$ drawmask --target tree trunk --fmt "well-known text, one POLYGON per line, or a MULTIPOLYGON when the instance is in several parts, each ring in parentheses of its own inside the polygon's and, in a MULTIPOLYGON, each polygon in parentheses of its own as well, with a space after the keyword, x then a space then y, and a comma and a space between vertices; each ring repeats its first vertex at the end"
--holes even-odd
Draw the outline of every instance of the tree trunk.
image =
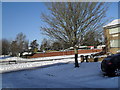
POLYGON ((76 48, 74 48, 75 56, 75 68, 78 67, 79 67, 78 60, 78 49, 76 48))

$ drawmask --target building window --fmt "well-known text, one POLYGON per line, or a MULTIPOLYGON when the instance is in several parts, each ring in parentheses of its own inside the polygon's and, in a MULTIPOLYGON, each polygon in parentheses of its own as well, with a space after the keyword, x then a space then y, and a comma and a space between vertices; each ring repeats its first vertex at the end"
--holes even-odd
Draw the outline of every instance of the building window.
POLYGON ((119 35, 120 34, 116 34, 112 35, 112 37, 118 37, 119 35))
POLYGON ((120 27, 116 28, 109 29, 109 34, 113 34, 118 33, 120 32, 120 27))
POLYGON ((120 47, 120 39, 116 40, 110 40, 110 46, 113 47, 117 47, 115 48, 120 47))

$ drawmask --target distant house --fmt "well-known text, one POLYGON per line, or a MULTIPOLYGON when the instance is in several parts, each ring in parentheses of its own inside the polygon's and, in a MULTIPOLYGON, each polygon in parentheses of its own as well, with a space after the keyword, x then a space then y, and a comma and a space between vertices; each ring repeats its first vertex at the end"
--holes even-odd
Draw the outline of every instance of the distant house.
POLYGON ((105 42, 106 46, 106 51, 109 52, 114 53, 112 54, 118 53, 116 52, 120 50, 120 19, 115 19, 117 20, 114 20, 110 23, 106 25, 103 27, 104 29, 105 42))

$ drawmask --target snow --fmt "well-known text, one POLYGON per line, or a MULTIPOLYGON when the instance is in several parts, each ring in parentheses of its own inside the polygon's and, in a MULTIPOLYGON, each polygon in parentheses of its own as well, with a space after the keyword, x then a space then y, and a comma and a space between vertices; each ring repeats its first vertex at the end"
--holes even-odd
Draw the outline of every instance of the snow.
POLYGON ((5 64, 1 65, 3 67, 0 67, 0 73, 3 73, 13 71, 21 70, 28 69, 32 69, 36 67, 44 66, 49 65, 61 63, 67 63, 73 60, 69 59, 64 59, 66 60, 62 59, 64 60, 56 60, 48 61, 34 62, 21 63, 15 64, 7 64, 3 65, 5 64))
POLYGON ((103 77, 100 68, 100 62, 85 63, 81 63, 80 66, 80 68, 74 68, 74 64, 72 62, 67 64, 61 65, 53 66, 46 68, 39 68, 31 70, 27 70, 16 72, 6 73, 2 74, 2 84, 3 88, 118 88, 118 77, 103 77))
POLYGON ((12 56, 6 55, 0 55, 0 59, 4 59, 9 58, 12 56))
MULTIPOLYGON (((60 56, 48 57, 36 58, 26 59, 18 57, 12 57, 0 60, 1 62, 4 61, 12 61, 16 60, 17 62, 17 64, 13 64, 15 63, 13 62, 10 63, 14 63, 12 64, 8 64, 9 62, 4 64, 2 63, 0 64, 2 64, 0 68, 0 73, 8 72, 13 71, 21 70, 26 69, 37 67, 48 65, 50 65, 60 63, 67 63, 75 60, 71 59, 72 57, 73 59, 74 55, 66 55, 64 56, 60 56), (47 61, 47 60, 51 60, 52 61, 47 61), (56 60, 57 59, 59 60, 56 60), (32 62, 33 61, 35 62, 32 62), (23 63, 20 63, 21 62, 23 63)), ((92 53, 86 53, 88 54, 83 54, 85 55, 89 55, 92 53)), ((81 54, 77 55, 80 57, 81 54)), ((80 60, 79 61, 80 63, 80 60)))
MULTIPOLYGON (((69 57, 74 57, 71 55, 67 56, 61 56, 50 57, 31 59, 27 59, 26 60, 30 61, 35 60, 38 62, 29 62, 25 63, 9 64, 1 65, 0 70, 2 72, 9 72, 7 73, 1 73, 0 76, 2 76, 1 80, 2 78, 2 88, 117 88, 119 87, 118 83, 119 77, 108 77, 103 76, 100 66, 101 64, 101 62, 92 62, 86 63, 88 62, 80 63, 80 57, 79 59, 79 63, 80 67, 78 68, 74 68, 74 59, 70 58, 71 59, 66 59, 69 57), (51 59, 49 58, 54 59, 51 61, 39 61, 37 60, 42 60, 51 59), (55 59, 62 58, 64 57, 64 59, 60 60, 54 60, 55 59)), ((18 60, 25 60, 25 59, 16 57, 11 57, 3 60, 13 60, 11 59, 18 60)), ((88 55, 87 53, 86 55, 88 55)))
POLYGON ((108 24, 102 27, 106 27, 115 25, 120 24, 120 19, 116 19, 114 20, 108 24))
MULTIPOLYGON (((56 59, 65 58, 70 58, 75 56, 73 55, 66 55, 62 56, 57 56, 47 57, 33 58, 28 59, 17 57, 12 57, 4 59, 1 59, 0 61, 11 61, 15 60, 20 61, 31 61, 44 60, 56 59)), ((80 55, 89 55, 99 53, 97 52, 93 52, 95 53, 90 53, 78 54, 78 57, 80 57, 80 55)))

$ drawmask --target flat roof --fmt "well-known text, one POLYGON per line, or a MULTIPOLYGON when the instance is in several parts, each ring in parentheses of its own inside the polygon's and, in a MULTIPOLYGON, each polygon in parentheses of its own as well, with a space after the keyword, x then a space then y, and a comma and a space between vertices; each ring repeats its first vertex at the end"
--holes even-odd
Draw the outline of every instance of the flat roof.
POLYGON ((103 28, 113 26, 120 24, 120 19, 116 19, 114 20, 108 24, 102 27, 105 27, 103 28))

